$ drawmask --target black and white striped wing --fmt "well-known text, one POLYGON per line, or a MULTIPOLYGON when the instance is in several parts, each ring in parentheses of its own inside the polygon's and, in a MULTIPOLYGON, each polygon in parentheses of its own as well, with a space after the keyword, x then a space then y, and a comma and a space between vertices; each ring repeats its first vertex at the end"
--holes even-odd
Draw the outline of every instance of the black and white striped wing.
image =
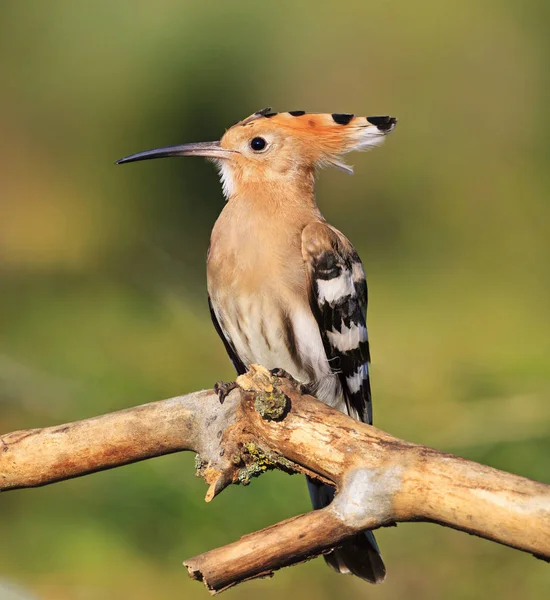
POLYGON ((340 232, 322 222, 307 226, 302 237, 304 257, 308 265, 310 288, 310 305, 318 323, 329 363, 341 382, 349 415, 364 422, 372 424, 372 405, 369 372, 370 355, 366 321, 367 297, 367 285, 363 267, 358 255, 349 242, 340 232))

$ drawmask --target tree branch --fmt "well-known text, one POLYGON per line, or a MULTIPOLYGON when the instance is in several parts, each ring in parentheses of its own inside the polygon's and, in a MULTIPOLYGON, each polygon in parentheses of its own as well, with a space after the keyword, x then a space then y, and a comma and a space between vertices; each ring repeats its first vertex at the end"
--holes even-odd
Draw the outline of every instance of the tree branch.
POLYGON ((178 451, 193 450, 200 454, 199 472, 210 485, 206 498, 207 502, 231 483, 246 482, 253 476, 271 468, 305 473, 336 485, 339 491, 330 507, 290 519, 184 562, 193 578, 203 581, 209 590, 216 593, 247 579, 270 574, 276 569, 306 560, 334 547, 354 533, 403 521, 430 521, 465 531, 533 554, 540 558, 550 559, 550 486, 395 438, 371 426, 356 421, 302 393, 290 379, 272 377, 264 368, 256 367, 237 380, 242 390, 234 390, 221 405, 213 391, 203 391, 61 426, 10 433, 0 437, 0 491, 42 485, 178 451))
POLYGON ((218 432, 222 432, 234 422, 239 395, 235 392, 222 406, 213 391, 200 391, 188 395, 151 403, 68 424, 48 428, 19 431, 0 436, 0 491, 40 486, 170 453, 188 450, 202 453, 206 456, 214 455, 219 445, 218 432))

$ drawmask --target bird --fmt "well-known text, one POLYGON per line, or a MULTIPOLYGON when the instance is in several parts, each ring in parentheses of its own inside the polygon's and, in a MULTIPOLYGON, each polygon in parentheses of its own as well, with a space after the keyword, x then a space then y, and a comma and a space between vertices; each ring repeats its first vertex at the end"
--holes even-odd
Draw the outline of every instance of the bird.
MULTIPOLYGON (((238 374, 244 374, 252 364, 260 364, 271 370, 279 369, 289 374, 318 399, 360 421, 372 424, 369 341, 366 323, 368 295, 364 267, 352 244, 341 232, 326 221, 317 205, 314 190, 315 178, 320 167, 334 166, 348 173, 354 172, 342 157, 350 152, 368 150, 381 144, 386 136, 396 128, 397 118, 388 116, 357 116, 346 113, 308 113, 304 111, 274 112, 267 108, 256 112, 227 129, 219 141, 191 143, 148 150, 119 159, 118 164, 165 157, 200 156, 213 161, 218 169, 226 203, 213 227, 207 257, 208 302, 212 321, 238 374)), ((386 569, 373 533, 364 531, 347 540, 339 547, 324 555, 328 564, 338 572, 353 574, 372 583, 380 583, 385 579, 386 569)), ((331 486, 308 479, 308 486, 314 510, 328 506, 335 495, 331 486)))

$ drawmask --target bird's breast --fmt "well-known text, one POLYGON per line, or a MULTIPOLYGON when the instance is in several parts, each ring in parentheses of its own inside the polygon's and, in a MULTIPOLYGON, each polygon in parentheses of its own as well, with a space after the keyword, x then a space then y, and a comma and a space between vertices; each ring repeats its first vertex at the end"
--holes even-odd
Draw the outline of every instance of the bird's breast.
POLYGON ((256 362, 270 369, 283 368, 302 383, 310 385, 329 403, 337 403, 339 396, 339 384, 329 365, 318 326, 309 304, 307 274, 301 248, 301 233, 307 221, 302 215, 291 220, 243 209, 243 205, 233 205, 231 200, 224 209, 213 229, 207 264, 208 291, 214 312, 225 337, 231 343, 240 359, 246 367, 256 362))
POLYGON ((236 294, 270 294, 273 288, 279 289, 284 288, 294 294, 307 296, 306 279, 306 271, 301 250, 301 235, 304 225, 299 218, 289 222, 274 215, 265 215, 249 206, 229 202, 223 210, 212 231, 207 263, 207 272, 209 291, 218 289, 231 290, 236 294))

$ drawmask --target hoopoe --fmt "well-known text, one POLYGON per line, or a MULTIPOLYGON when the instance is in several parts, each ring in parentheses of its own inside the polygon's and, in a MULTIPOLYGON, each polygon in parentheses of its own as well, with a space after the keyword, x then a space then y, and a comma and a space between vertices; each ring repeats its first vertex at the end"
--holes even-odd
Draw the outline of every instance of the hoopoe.
MULTIPOLYGON (((396 126, 397 119, 388 116, 356 117, 351 114, 316 114, 299 111, 276 113, 264 108, 229 128, 220 141, 187 144, 150 150, 122 158, 119 163, 174 156, 202 156, 212 160, 219 169, 226 204, 213 228, 207 259, 208 299, 213 323, 237 372, 242 375, 252 363, 288 372, 319 399, 359 420, 372 424, 372 409, 369 370, 370 355, 366 324, 367 288, 364 270, 358 254, 345 236, 326 222, 316 204, 314 193, 314 178, 317 167, 334 166, 351 173, 352 169, 342 161, 342 155, 355 150, 366 150, 379 145, 396 126)), ((372 531, 367 531, 354 537, 324 557, 331 567, 342 573, 352 573, 372 583, 383 582, 385 567, 372 531)), ((307 481, 314 509, 324 507, 333 500, 334 492, 330 486, 307 481)))

